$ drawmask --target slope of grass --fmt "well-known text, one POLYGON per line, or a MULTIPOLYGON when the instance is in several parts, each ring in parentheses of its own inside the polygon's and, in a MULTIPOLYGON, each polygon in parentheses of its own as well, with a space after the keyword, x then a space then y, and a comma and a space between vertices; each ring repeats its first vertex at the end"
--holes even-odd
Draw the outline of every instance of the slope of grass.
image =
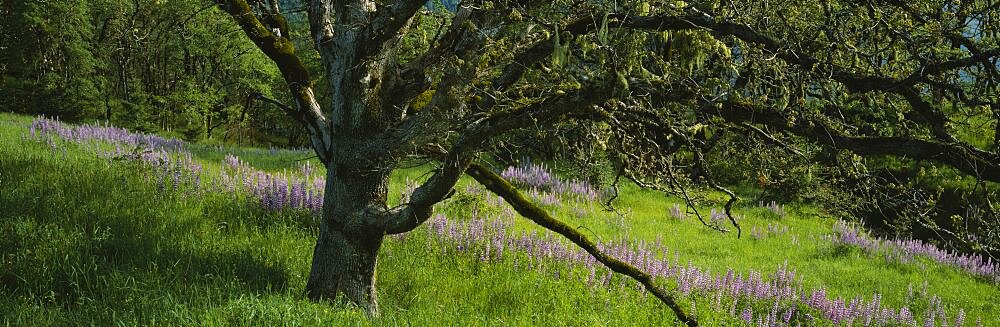
MULTIPOLYGON (((137 162, 101 158, 72 143, 59 143, 54 147, 26 136, 31 118, 2 114, 0 118, 0 305, 0 322, 13 325, 322 325, 673 325, 673 315, 652 298, 637 291, 633 283, 589 284, 585 268, 553 261, 528 263, 517 255, 494 261, 482 261, 476 253, 458 251, 452 246, 440 244, 426 227, 400 237, 390 237, 381 252, 378 281, 383 314, 376 319, 364 319, 360 311, 340 305, 310 302, 303 296, 316 229, 307 212, 267 212, 249 194, 183 189, 161 189, 150 175, 150 168, 137 162)), ((598 204, 570 201, 552 208, 558 216, 601 240, 629 239, 663 243, 680 262, 716 272, 772 272, 782 264, 796 270, 806 288, 825 288, 830 295, 851 298, 882 294, 884 303, 896 307, 909 306, 919 313, 932 293, 940 297, 952 320, 958 308, 964 308, 969 326, 980 316, 984 325, 1000 325, 993 299, 1000 295, 997 285, 925 259, 912 263, 892 263, 854 248, 835 245, 823 239, 835 222, 810 207, 793 207, 785 217, 754 206, 739 207, 745 237, 711 231, 692 218, 680 220, 667 214, 677 200, 627 185, 618 206, 624 216, 603 211, 598 204), (765 229, 770 225, 780 232, 750 235, 751 228, 765 229)), ((224 155, 234 153, 262 170, 295 170, 306 152, 232 149, 193 146, 191 151, 208 172, 217 170, 224 155)), ((474 214, 504 210, 481 197, 464 192, 471 182, 463 180, 458 193, 438 210, 460 221, 474 214)), ((726 312, 714 312, 707 300, 694 297, 681 299, 684 306, 695 308, 704 325, 739 325, 743 322, 726 312)), ((407 180, 419 180, 427 170, 409 168, 392 177, 392 190, 398 195, 407 180)), ((537 228, 522 218, 511 221, 515 232, 538 232, 537 228)))

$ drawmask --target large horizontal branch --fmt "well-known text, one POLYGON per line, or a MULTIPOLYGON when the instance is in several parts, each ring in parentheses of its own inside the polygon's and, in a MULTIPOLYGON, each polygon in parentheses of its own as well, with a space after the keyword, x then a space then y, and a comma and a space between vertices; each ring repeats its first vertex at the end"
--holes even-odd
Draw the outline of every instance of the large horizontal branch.
MULTIPOLYGON (((894 93, 912 100, 912 88, 919 83, 938 85, 927 77, 983 63, 1000 56, 1000 48, 996 48, 977 51, 971 56, 940 62, 925 63, 904 78, 859 74, 818 59, 810 54, 794 50, 789 46, 758 32, 746 25, 718 19, 689 7, 689 13, 681 15, 667 13, 648 16, 629 15, 612 13, 606 17, 608 28, 664 31, 679 30, 704 30, 718 37, 731 36, 746 42, 759 45, 783 60, 797 66, 803 71, 811 71, 820 76, 826 76, 845 85, 851 91, 860 93, 878 91, 894 93)), ((513 55, 512 59, 492 82, 493 91, 503 91, 518 82, 526 72, 550 56, 554 48, 551 37, 536 42, 513 55)), ((603 17, 586 16, 573 21, 560 28, 560 32, 567 32, 573 35, 582 35, 596 32, 602 24, 603 17)), ((939 119, 942 115, 939 111, 931 107, 917 105, 914 109, 920 112, 932 126, 931 127, 941 139, 950 139, 943 127, 943 120, 939 119)), ((477 106, 483 108, 495 106, 495 98, 486 96, 477 106)))
POLYGON ((920 96, 920 91, 912 87, 902 91, 900 93, 910 105, 922 118, 920 122, 928 125, 933 135, 939 140, 943 142, 954 143, 958 143, 958 140, 947 132, 947 127, 948 118, 941 112, 933 108, 932 104, 926 101, 920 96))
MULTIPOLYGON (((706 30, 717 36, 732 36, 749 43, 758 44, 768 51, 787 62, 797 65, 804 71, 813 71, 842 83, 854 92, 905 90, 909 86, 926 81, 925 77, 981 63, 988 59, 1000 56, 1000 47, 978 52, 971 56, 938 63, 930 63, 916 69, 905 79, 857 74, 842 68, 833 66, 805 53, 796 51, 772 38, 757 32, 750 27, 745 25, 716 19, 707 14, 691 9, 694 13, 682 15, 665 13, 660 15, 642 16, 619 14, 609 14, 606 19, 608 28, 666 31, 687 30, 706 30)), ((508 64, 493 82, 494 88, 503 90, 519 80, 528 69, 547 58, 554 49, 552 39, 543 39, 514 55, 512 63, 508 64)), ((560 30, 575 35, 581 35, 596 32, 602 24, 603 17, 588 16, 571 22, 560 30)))
MULTIPOLYGON (((990 56, 989 51, 996 52, 998 49, 988 50, 984 51, 978 41, 964 35, 959 31, 951 30, 946 31, 941 31, 947 39, 964 48, 974 55, 968 59, 973 60, 978 59, 981 64, 992 78, 1000 78, 1000 72, 996 62, 989 61, 990 56)), ((897 10, 901 10, 909 15, 909 17, 922 24, 927 24, 932 20, 937 19, 925 17, 919 13, 911 6, 909 2, 900 0, 880 0, 897 10)), ((1000 2, 993 5, 993 7, 1000 6, 1000 2)), ((995 57, 996 53, 991 56, 995 57)))
POLYGON ((450 196, 456 183, 471 162, 475 155, 474 149, 460 148, 453 148, 451 152, 445 153, 443 149, 425 149, 436 153, 432 154, 443 157, 442 164, 427 181, 415 189, 409 198, 408 202, 397 208, 385 213, 382 224, 386 234, 398 234, 410 231, 424 223, 432 214, 433 206, 450 196))
POLYGON ((819 144, 837 149, 849 150, 861 155, 886 155, 933 161, 947 165, 976 178, 1000 183, 1000 158, 997 154, 961 144, 932 141, 900 136, 884 137, 869 137, 844 135, 822 122, 799 118, 796 123, 790 123, 786 117, 774 110, 754 106, 750 104, 727 101, 720 110, 714 106, 706 106, 703 113, 720 117, 730 122, 740 124, 744 123, 765 125, 777 130, 803 137, 819 144))
MULTIPOLYGON (((608 15, 609 28, 625 28, 655 30, 705 30, 717 36, 731 36, 746 42, 760 45, 783 60, 797 66, 804 71, 812 71, 844 84, 850 91, 860 93, 874 91, 894 93, 903 97, 924 119, 923 123, 929 125, 938 141, 929 141, 907 138, 872 138, 835 135, 828 129, 805 129, 801 126, 786 126, 785 131, 794 131, 826 144, 855 151, 864 154, 882 154, 914 157, 937 161, 952 166, 965 173, 989 180, 998 180, 996 154, 981 150, 959 141, 946 131, 947 117, 920 97, 916 84, 930 81, 927 76, 971 66, 1000 55, 1000 48, 979 51, 971 56, 937 63, 927 63, 903 79, 889 77, 858 74, 819 60, 805 53, 793 50, 788 46, 757 32, 748 26, 716 19, 706 14, 696 11, 692 14, 682 15, 665 14, 652 16, 640 16, 608 15), (891 146, 881 147, 877 146, 872 142, 887 142, 891 146)), ((499 77, 493 81, 494 87, 501 89, 518 81, 526 70, 549 56, 552 50, 552 41, 542 39, 514 56, 515 60, 507 66, 499 77)), ((587 17, 567 24, 564 30, 574 34, 583 34, 595 32, 600 24, 599 18, 587 17)), ((779 117, 781 126, 786 124, 783 117, 779 117)), ((744 121, 752 123, 752 119, 744 121)))
MULTIPOLYGON (((385 223, 386 234, 395 234, 402 233, 412 230, 430 218, 433 206, 447 197, 463 171, 482 147, 494 136, 529 126, 546 126, 571 116, 577 117, 600 116, 594 109, 595 105, 607 101, 614 94, 607 84, 594 84, 571 93, 552 97, 546 100, 514 110, 503 112, 480 118, 468 124, 449 150, 440 149, 436 156, 444 163, 429 179, 414 191, 409 202, 386 214, 385 223)), ((413 120, 409 126, 399 129, 403 131, 415 128, 420 128, 423 124, 413 120)))
MULTIPOLYGON (((621 28, 663 31, 678 30, 705 30, 717 36, 731 36, 746 42, 760 45, 766 50, 787 62, 797 65, 804 71, 812 71, 842 83, 854 92, 885 91, 900 91, 905 92, 907 87, 926 81, 926 77, 980 64, 989 65, 988 60, 1000 57, 1000 48, 978 49, 970 56, 939 62, 928 62, 917 68, 904 79, 890 77, 859 74, 851 72, 847 69, 822 61, 807 53, 793 50, 792 47, 756 31, 751 26, 718 19, 690 7, 690 14, 678 15, 667 13, 649 16, 638 16, 615 14, 608 15, 608 28, 621 28)), ((565 30, 577 35, 591 33, 599 28, 601 21, 595 17, 585 17, 569 24, 565 30)), ((531 57, 536 58, 544 54, 544 40, 528 52, 537 52, 531 57)), ((517 66, 511 66, 509 70, 517 70, 517 66)), ((506 76, 515 73, 505 71, 506 76)))
MULTIPOLYGON (((914 70, 907 78, 901 79, 883 76, 857 74, 818 59, 806 53, 794 50, 789 46, 758 32, 746 25, 717 19, 707 14, 690 9, 696 13, 682 16, 667 14, 653 16, 625 17, 619 22, 608 22, 609 27, 658 30, 703 29, 717 36, 731 36, 746 42, 759 45, 783 60, 796 65, 805 71, 813 71, 820 75, 828 76, 832 79, 842 83, 854 92, 891 91, 902 89, 924 81, 924 77, 978 64, 986 59, 1000 56, 1000 48, 988 49, 972 56, 941 62, 929 63, 914 70)), ((597 21, 581 21, 576 24, 593 29, 597 21)))
MULTIPOLYGON (((996 155, 976 148, 959 141, 946 131, 947 117, 921 98, 915 84, 928 81, 927 76, 938 74, 978 64, 989 58, 1000 57, 1000 49, 996 48, 982 51, 971 56, 947 61, 927 64, 916 69, 905 79, 857 74, 828 63, 824 63, 805 53, 795 51, 773 39, 755 31, 750 26, 724 21, 719 21, 707 14, 696 12, 695 14, 682 17, 671 15, 664 15, 645 17, 626 17, 619 21, 608 25, 623 28, 636 28, 660 30, 688 29, 705 29, 717 36, 732 36, 749 43, 758 44, 783 60, 796 66, 805 71, 815 71, 843 84, 852 91, 859 93, 874 91, 894 93, 905 98, 914 110, 924 117, 924 123, 929 126, 939 142, 905 139, 900 140, 912 146, 899 148, 899 155, 917 156, 943 162, 971 175, 992 180, 997 177, 990 178, 981 175, 994 176, 997 165, 996 155)), ((844 136, 840 143, 854 144, 859 152, 865 152, 868 147, 866 142, 859 142, 866 139, 844 136)), ((581 21, 578 25, 586 27, 595 25, 596 21, 591 22, 581 21)))
POLYGON ((611 256, 601 251, 598 245, 576 229, 553 217, 546 211, 525 198, 515 187, 501 177, 487 168, 477 164, 471 164, 466 173, 492 192, 500 196, 516 210, 519 214, 545 228, 561 235, 586 251, 598 261, 615 272, 629 277, 642 284, 644 288, 655 296, 672 310, 679 320, 688 326, 698 326, 697 320, 685 313, 670 293, 654 284, 652 276, 625 262, 611 256))
MULTIPOLYGON (((492 81, 493 88, 497 90, 505 90, 520 80, 526 71, 549 57, 554 49, 553 36, 538 41, 514 55, 512 61, 503 68, 501 74, 492 81)), ((613 14, 607 16, 609 28, 625 28, 663 30, 677 30, 694 29, 699 28, 692 24, 683 16, 668 20, 664 19, 667 15, 659 16, 640 16, 613 14)), ((601 20, 593 16, 588 16, 573 21, 559 28, 559 32, 566 32, 575 36, 596 32, 601 27, 601 20)))

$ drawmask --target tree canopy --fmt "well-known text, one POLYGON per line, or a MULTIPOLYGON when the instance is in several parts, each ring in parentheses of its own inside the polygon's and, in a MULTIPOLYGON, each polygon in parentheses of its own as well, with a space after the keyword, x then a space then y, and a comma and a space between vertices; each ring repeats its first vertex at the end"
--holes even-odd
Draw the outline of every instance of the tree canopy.
MULTIPOLYGON (((998 91, 997 1, 783 1, 762 3, 754 1, 462 1, 454 12, 424 10, 424 3, 413 1, 305 1, 294 4, 270 1, 217 0, 252 41, 279 67, 295 104, 280 106, 310 132, 311 144, 331 172, 332 189, 385 197, 380 180, 402 162, 424 157, 440 163, 432 176, 415 190, 409 202, 397 208, 345 204, 349 197, 328 198, 325 223, 349 239, 361 229, 361 239, 409 231, 428 219, 432 206, 447 197, 460 176, 477 161, 477 154, 503 144, 519 146, 518 132, 570 125, 588 131, 567 148, 584 153, 601 153, 616 175, 652 187, 679 184, 681 172, 730 196, 726 213, 738 230, 738 223, 728 210, 738 198, 718 181, 706 154, 726 134, 758 138, 814 164, 835 165, 865 157, 926 161, 981 183, 1000 182, 998 91), (323 67, 315 70, 303 63, 283 13, 286 5, 306 11, 310 35, 323 67), (317 93, 329 92, 327 101, 319 102, 317 93), (327 86, 316 92, 317 81, 327 86)), ((312 274, 323 274, 316 264, 325 239, 321 234, 312 274)), ((374 304, 373 296, 355 296, 357 302, 374 304)))

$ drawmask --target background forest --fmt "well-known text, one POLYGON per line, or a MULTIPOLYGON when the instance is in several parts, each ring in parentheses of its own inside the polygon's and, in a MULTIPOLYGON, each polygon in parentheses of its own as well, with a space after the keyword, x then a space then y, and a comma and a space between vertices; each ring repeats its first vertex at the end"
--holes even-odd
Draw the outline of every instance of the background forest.
MULTIPOLYGON (((57 117, 69 121, 102 121, 140 131, 164 133, 191 141, 208 140, 226 143, 301 147, 305 145, 304 134, 278 109, 256 101, 252 95, 260 93, 275 98, 287 97, 279 72, 229 20, 228 15, 218 10, 213 3, 199 0, 163 0, 51 1, 3 0, 0 6, 0 74, 2 81, 0 94, 9 110, 19 113, 57 117)), ((288 14, 293 24, 305 24, 302 8, 288 14)), ((309 48, 311 41, 306 35, 296 35, 292 37, 303 48, 309 48)), ((457 0, 447 0, 438 8, 454 10, 457 0)), ((319 67, 318 55, 313 54, 308 64, 319 67)), ((428 8, 437 6, 428 2, 428 8)))

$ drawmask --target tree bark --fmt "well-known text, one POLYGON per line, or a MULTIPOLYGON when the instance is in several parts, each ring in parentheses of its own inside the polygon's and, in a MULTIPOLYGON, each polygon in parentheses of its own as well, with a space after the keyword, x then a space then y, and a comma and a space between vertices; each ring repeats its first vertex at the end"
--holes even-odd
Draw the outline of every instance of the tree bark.
POLYGON ((323 216, 318 239, 315 247, 310 275, 306 288, 308 297, 316 300, 323 299, 335 300, 343 294, 343 299, 358 305, 370 316, 378 316, 378 306, 375 282, 376 276, 377 256, 385 234, 380 218, 386 210, 387 191, 389 171, 371 167, 353 167, 333 162, 328 168, 323 216))
POLYGON ((370 316, 378 316, 378 306, 375 282, 376 278, 377 255, 382 242, 382 236, 370 237, 365 237, 334 229, 325 224, 321 229, 314 252, 312 266, 308 283, 306 287, 308 296, 313 300, 326 299, 335 299, 339 294, 343 294, 347 300, 360 306, 370 316))

